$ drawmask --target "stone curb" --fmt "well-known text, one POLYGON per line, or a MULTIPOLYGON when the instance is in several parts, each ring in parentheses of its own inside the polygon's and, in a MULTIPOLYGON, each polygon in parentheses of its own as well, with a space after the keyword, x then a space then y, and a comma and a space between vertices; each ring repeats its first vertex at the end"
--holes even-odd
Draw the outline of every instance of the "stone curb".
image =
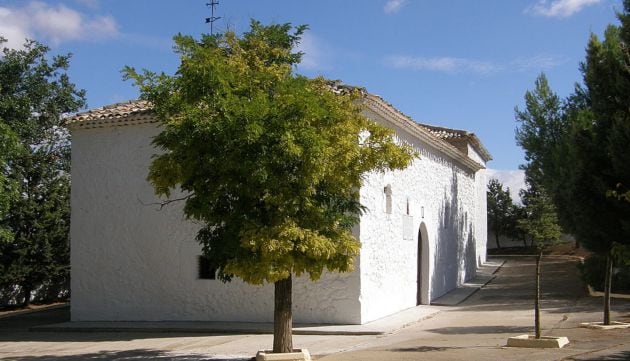
POLYGON ((588 322, 580 323, 578 327, 600 330, 623 329, 630 328, 630 323, 626 323, 622 322, 612 321, 610 325, 604 325, 603 322, 588 322))
MULTIPOLYGON (((585 258, 581 256, 567 255, 543 255, 543 259, 547 258, 550 259, 561 259, 582 260, 585 258)), ((491 258, 509 258, 516 257, 514 258, 535 257, 537 255, 534 254, 530 255, 489 255, 486 257, 491 258)))
MULTIPOLYGON (((35 326, 28 331, 43 332, 127 332, 150 333, 193 333, 216 334, 273 334, 273 324, 269 323, 206 322, 180 321, 132 322, 128 321, 76 321, 55 324, 35 326)), ((417 306, 363 325, 294 324, 293 335, 326 335, 349 336, 381 335, 390 334, 434 316, 440 312, 440 308, 427 306, 417 306)))
MULTIPOLYGON (((587 286, 588 290, 589 296, 596 297, 603 297, 606 293, 594 290, 592 286, 589 285, 587 286)), ((630 299, 630 294, 611 293, 610 296, 612 298, 626 299, 630 299)))
MULTIPOLYGON (((144 333, 192 333, 215 334, 273 334, 273 329, 263 328, 197 327, 177 327, 161 326, 157 325, 153 326, 122 326, 118 325, 104 326, 100 326, 88 324, 77 325, 78 322, 70 322, 66 323, 40 326, 31 327, 28 331, 35 332, 80 332, 101 333, 108 332, 119 333, 123 332, 144 333)), ((351 330, 313 330, 294 328, 292 333, 295 335, 326 335, 349 336, 383 335, 398 330, 376 331, 367 330, 363 331, 359 330, 355 331, 351 330)), ((404 324, 401 328, 405 327, 404 324)))
POLYGON ((5 314, 0 314, 0 319, 2 319, 15 316, 28 314, 37 312, 62 308, 68 307, 71 305, 68 303, 64 303, 62 304, 58 304, 31 309, 22 310, 14 311, 10 311, 5 314))
POLYGON ((535 348, 562 348, 570 343, 567 337, 542 336, 538 339, 531 335, 521 335, 517 336, 508 338, 507 346, 510 347, 535 348))

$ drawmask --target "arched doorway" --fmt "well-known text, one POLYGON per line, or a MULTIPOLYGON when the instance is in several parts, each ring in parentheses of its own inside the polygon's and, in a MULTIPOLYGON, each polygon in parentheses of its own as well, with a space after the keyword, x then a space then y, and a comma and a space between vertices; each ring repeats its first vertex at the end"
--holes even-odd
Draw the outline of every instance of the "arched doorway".
POLYGON ((427 229, 425 223, 421 223, 418 233, 418 242, 417 265, 417 294, 416 305, 425 304, 430 304, 429 295, 429 250, 427 229))

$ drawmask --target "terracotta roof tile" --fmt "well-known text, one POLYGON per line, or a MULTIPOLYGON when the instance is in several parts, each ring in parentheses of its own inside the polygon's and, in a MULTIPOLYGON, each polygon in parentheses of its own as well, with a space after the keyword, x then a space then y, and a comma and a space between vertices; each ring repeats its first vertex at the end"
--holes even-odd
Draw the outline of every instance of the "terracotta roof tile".
POLYGON ((121 125, 158 122, 152 115, 152 110, 149 102, 142 100, 130 100, 132 101, 123 102, 92 109, 88 111, 67 118, 65 124, 71 128, 88 128, 101 127, 114 124, 121 125))
MULTIPOLYGON (((158 122, 153 115, 150 103, 143 100, 133 100, 125 102, 118 103, 97 108, 70 117, 65 121, 66 126, 73 129, 106 127, 114 125, 118 126, 158 122)), ((344 84, 337 80, 328 83, 331 90, 337 94, 345 94, 358 89, 365 98, 370 97, 375 98, 401 117, 421 128, 436 138, 455 147, 464 154, 468 153, 466 143, 470 142, 485 159, 490 160, 491 156, 474 134, 466 131, 418 123, 378 95, 370 94, 363 88, 344 84)))

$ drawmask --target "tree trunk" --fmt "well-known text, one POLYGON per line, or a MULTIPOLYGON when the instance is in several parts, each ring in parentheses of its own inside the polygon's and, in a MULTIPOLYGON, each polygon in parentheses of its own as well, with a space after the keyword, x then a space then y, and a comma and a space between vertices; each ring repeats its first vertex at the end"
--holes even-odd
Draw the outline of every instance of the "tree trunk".
POLYGON ((612 277, 612 271, 613 265, 612 258, 610 254, 608 254, 606 260, 606 271, 605 275, 604 296, 604 319, 603 321, 604 325, 610 325, 610 300, 612 277))
POLYGON ((535 339, 541 339, 540 314, 540 285, 541 265, 541 261, 543 253, 541 247, 538 251, 536 259, 536 279, 535 302, 534 306, 535 308, 535 339))
POLYGON ((273 352, 276 353, 287 353, 293 351, 292 338, 292 279, 290 275, 287 279, 282 280, 275 282, 274 286, 275 296, 274 319, 274 329, 273 352))
POLYGON ((495 237, 497 248, 497 249, 501 249, 500 242, 499 240, 500 236, 498 232, 495 232, 495 237))
POLYGON ((30 306, 31 297, 32 289, 29 285, 26 285, 22 286, 24 300, 23 305, 23 307, 27 307, 30 306))

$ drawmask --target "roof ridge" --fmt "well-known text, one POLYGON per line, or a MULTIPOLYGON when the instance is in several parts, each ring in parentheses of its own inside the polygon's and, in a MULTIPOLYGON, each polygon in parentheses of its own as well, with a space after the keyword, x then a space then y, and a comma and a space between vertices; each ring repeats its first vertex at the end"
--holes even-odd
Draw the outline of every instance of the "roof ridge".
POLYGON ((141 99, 136 99, 107 105, 91 109, 87 111, 76 114, 65 119, 64 125, 73 128, 86 128, 103 127, 108 124, 127 125, 138 123, 145 123, 158 122, 151 116, 152 110, 151 102, 141 99))
MULTIPOLYGON (((149 101, 141 99, 134 99, 106 105, 67 117, 64 123, 66 127, 78 129, 99 128, 109 126, 120 126, 159 122, 153 115, 152 105, 149 101)), ((389 110, 423 130, 431 138, 435 138, 435 141, 442 143, 461 152, 452 142, 468 139, 488 160, 492 159, 489 153, 474 134, 464 130, 442 127, 416 122, 413 118, 401 111, 392 104, 379 95, 369 93, 366 88, 345 84, 339 80, 332 80, 327 82, 328 87, 336 94, 345 94, 358 90, 364 99, 373 98, 386 105, 389 110)))

